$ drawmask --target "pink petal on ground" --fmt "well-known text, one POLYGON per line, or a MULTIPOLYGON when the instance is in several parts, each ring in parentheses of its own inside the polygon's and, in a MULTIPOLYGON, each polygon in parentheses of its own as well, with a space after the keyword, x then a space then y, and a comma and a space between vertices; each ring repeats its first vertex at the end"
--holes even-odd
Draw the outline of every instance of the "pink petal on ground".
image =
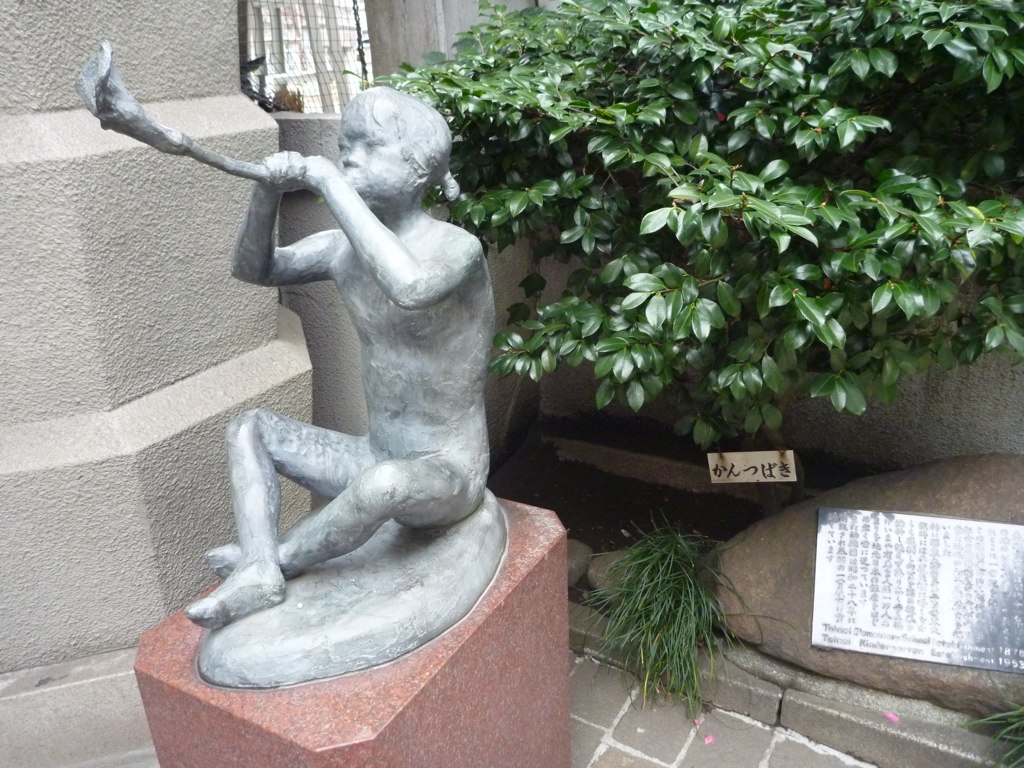
POLYGON ((715 739, 714 735, 710 735, 705 736, 704 741, 705 744, 708 745, 714 743, 715 739))
POLYGON ((900 722, 900 718, 897 714, 890 712, 884 712, 883 715, 889 720, 894 723, 900 722))
POLYGON ((699 717, 693 720, 695 726, 699 728, 703 722, 702 718, 699 717))

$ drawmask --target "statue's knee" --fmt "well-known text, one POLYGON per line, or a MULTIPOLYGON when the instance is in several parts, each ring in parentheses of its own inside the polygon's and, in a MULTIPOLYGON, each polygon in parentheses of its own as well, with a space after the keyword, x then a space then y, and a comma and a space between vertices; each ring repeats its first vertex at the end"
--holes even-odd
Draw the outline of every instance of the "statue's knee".
POLYGON ((226 429, 226 433, 228 441, 234 441, 246 429, 258 429, 260 424, 262 409, 247 409, 234 417, 228 424, 226 429))
POLYGON ((365 502, 396 502, 403 494, 403 490, 408 484, 408 472, 395 462, 386 461, 377 464, 366 470, 360 479, 359 490, 365 502))

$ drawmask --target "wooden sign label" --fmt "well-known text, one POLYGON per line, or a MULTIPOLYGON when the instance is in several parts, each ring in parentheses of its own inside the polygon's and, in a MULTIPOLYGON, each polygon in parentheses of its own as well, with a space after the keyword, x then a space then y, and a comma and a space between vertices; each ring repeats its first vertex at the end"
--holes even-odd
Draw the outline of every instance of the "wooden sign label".
POLYGON ((783 451, 757 451, 718 453, 707 453, 711 483, 764 483, 795 482, 797 478, 793 450, 783 451))

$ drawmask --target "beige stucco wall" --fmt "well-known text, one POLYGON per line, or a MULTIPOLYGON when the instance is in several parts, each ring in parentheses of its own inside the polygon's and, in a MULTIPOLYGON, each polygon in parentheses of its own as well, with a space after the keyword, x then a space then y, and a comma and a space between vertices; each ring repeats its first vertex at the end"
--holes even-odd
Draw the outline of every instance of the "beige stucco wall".
MULTIPOLYGON (((30 421, 115 408, 159 386, 199 372, 240 352, 269 342, 275 335, 276 317, 266 295, 226 276, 226 261, 247 193, 246 183, 179 158, 161 155, 131 139, 103 130, 83 108, 78 110, 0 116, 0 185, 18 194, 3 201, 7 281, 4 287, 5 332, 0 335, 0 389, 6 393, 0 405, 0 421, 30 421)), ((216 148, 251 158, 276 145, 276 126, 241 96, 170 101, 151 105, 152 114, 216 148)))
POLYGON ((238 90, 236 4, 222 0, 105 0, 101 2, 5 2, 0 5, 0 21, 4 45, 4 97, 0 102, 0 114, 20 114, 79 109, 80 103, 72 85, 86 58, 94 52, 100 40, 111 40, 130 86, 141 102, 236 94, 238 90))
MULTIPOLYGON (((277 149, 276 123, 237 93, 236 9, 233 1, 166 0, 161 3, 114 0, 104 3, 0 3, 6 98, 0 101, 0 223, 4 280, 0 285, 0 583, 4 584, 4 617, 0 624, 0 672, 130 646, 144 630, 214 579, 200 563, 203 550, 233 537, 222 432, 230 417, 246 406, 268 405, 308 419, 310 411, 310 365, 298 319, 277 306, 277 291, 245 285, 229 277, 229 261, 235 231, 247 204, 249 184, 182 159, 167 157, 101 128, 80 106, 73 85, 77 72, 106 36, 129 86, 153 114, 216 150, 255 159, 277 149)), ((287 517, 306 507, 309 496, 289 490, 287 517)))

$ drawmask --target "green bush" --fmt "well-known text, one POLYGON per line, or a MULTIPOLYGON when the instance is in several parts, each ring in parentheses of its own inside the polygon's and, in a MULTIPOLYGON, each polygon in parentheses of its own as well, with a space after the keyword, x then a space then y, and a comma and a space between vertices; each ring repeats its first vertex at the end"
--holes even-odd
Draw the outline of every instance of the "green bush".
POLYGON ((662 692, 682 697, 695 713, 701 705, 701 682, 700 651, 706 652, 713 671, 718 649, 719 632, 725 632, 726 620, 714 591, 720 577, 714 565, 716 554, 712 540, 699 536, 682 534, 670 527, 661 527, 639 539, 610 566, 607 577, 608 586, 595 594, 594 601, 607 615, 608 623, 603 639, 607 650, 623 653, 626 666, 637 672, 645 701, 662 692))
POLYGON ((669 391, 683 410, 679 428, 705 447, 720 438, 764 431, 775 442, 787 405, 800 396, 827 397, 838 411, 862 414, 871 398, 893 402, 903 373, 968 363, 995 349, 1024 358, 1024 214, 1019 197, 1024 184, 1024 18, 1011 0, 936 2, 921 0, 661 0, 574 0, 554 10, 510 13, 498 6, 483 5, 484 21, 461 39, 455 60, 432 64, 392 81, 434 101, 459 136, 452 162, 465 194, 452 208, 453 219, 501 246, 529 236, 538 255, 576 263, 565 295, 534 307, 545 281, 536 273, 522 281, 527 298, 509 311, 519 331, 499 336, 494 370, 540 378, 561 364, 593 364, 599 408, 618 398, 635 409, 669 391))

